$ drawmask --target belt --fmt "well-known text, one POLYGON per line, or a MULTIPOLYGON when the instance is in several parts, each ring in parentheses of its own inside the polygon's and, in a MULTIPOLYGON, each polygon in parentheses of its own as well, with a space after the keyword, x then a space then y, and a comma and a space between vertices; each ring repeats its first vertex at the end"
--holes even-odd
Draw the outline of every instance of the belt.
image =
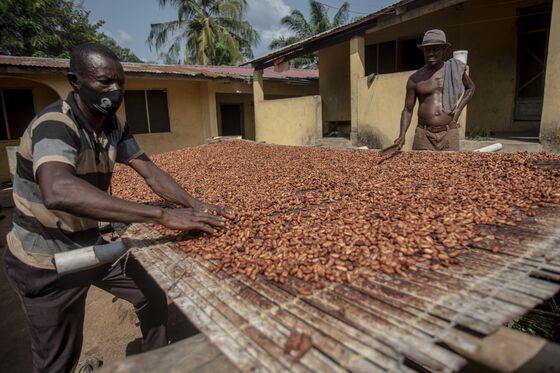
POLYGON ((417 127, 421 128, 427 131, 434 133, 438 133, 450 130, 451 129, 455 129, 459 128, 459 124, 457 122, 453 121, 450 124, 442 126, 433 126, 422 124, 418 124, 417 127))

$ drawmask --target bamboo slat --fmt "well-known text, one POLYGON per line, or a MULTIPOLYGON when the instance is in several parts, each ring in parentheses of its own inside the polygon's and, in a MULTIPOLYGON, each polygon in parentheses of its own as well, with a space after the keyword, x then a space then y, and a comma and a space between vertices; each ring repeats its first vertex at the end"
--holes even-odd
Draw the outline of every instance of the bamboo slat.
POLYGON ((293 278, 283 285, 266 281, 261 275, 254 281, 242 276, 229 276, 216 270, 219 264, 178 250, 169 238, 160 239, 152 229, 143 225, 133 225, 122 236, 137 258, 192 322, 242 371, 339 372, 413 371, 419 367, 432 371, 458 371, 467 361, 455 351, 475 352, 478 346, 473 335, 489 335, 512 318, 522 314, 556 293, 560 288, 560 206, 541 208, 538 216, 515 227, 479 227, 490 234, 503 236, 496 251, 496 241, 488 239, 466 248, 459 258, 460 264, 433 270, 419 266, 419 271, 404 276, 379 273, 369 279, 353 283, 332 284, 307 296, 298 293, 301 282, 293 278), (298 363, 294 363, 295 352, 284 354, 284 346, 293 329, 312 337, 313 347, 298 363))

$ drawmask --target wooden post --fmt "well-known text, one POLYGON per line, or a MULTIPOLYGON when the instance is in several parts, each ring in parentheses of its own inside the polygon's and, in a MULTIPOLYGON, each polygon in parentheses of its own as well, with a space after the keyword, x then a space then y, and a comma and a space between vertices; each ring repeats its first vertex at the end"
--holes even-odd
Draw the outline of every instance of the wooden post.
POLYGON ((255 124, 255 137, 256 141, 260 141, 260 134, 259 127, 267 124, 261 123, 262 122, 260 114, 261 102, 264 101, 264 92, 263 73, 263 69, 255 69, 253 76, 253 98, 254 102, 255 124))
MULTIPOLYGON (((507 328, 502 327, 494 333, 480 339, 475 337, 471 337, 473 343, 479 344, 479 347, 476 352, 471 352, 463 350, 454 346, 452 348, 470 360, 470 365, 478 365, 499 372, 548 372, 557 371, 560 367, 560 361, 556 358, 560 352, 560 346, 555 343, 507 328)), ((474 366, 470 369, 466 369, 466 371, 476 371, 474 366)))
POLYGON ((359 129, 358 126, 359 100, 360 89, 359 88, 360 79, 365 77, 365 41, 363 36, 356 36, 351 39, 350 44, 350 65, 351 107, 351 141, 353 145, 357 145, 357 138, 359 129))
POLYGON ((540 127, 540 140, 545 151, 555 151, 560 152, 560 105, 558 105, 558 100, 560 89, 560 0, 554 0, 549 34, 548 49, 544 95, 543 109, 540 127))

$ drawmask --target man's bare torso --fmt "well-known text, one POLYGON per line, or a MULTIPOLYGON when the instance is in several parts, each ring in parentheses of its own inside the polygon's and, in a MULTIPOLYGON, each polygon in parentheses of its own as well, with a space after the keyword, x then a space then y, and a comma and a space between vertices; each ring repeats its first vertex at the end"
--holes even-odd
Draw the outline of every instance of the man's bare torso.
POLYGON ((418 123, 429 126, 444 126, 449 124, 453 120, 452 116, 443 111, 443 86, 445 71, 445 67, 443 66, 435 72, 427 66, 424 66, 410 77, 414 85, 416 96, 419 102, 418 115, 418 123))

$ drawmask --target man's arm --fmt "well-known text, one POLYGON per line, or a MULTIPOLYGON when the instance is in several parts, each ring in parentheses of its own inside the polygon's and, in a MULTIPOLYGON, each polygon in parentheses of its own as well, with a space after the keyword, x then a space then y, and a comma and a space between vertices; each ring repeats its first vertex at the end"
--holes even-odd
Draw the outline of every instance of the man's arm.
POLYGON ((414 108, 416 100, 415 86, 412 77, 408 79, 406 89, 405 104, 403 110, 401 114, 400 127, 400 132, 399 136, 394 143, 398 145, 399 150, 404 146, 406 133, 411 123, 414 108))
POLYGON ((463 96, 457 106, 457 107, 453 113, 453 121, 457 123, 460 117, 462 111, 470 100, 474 94, 476 88, 474 83, 468 74, 465 72, 462 80, 465 88, 465 92, 463 96))
POLYGON ((144 154, 130 162, 130 166, 138 173, 142 176, 148 185, 157 195, 170 202, 192 208, 196 211, 202 212, 213 211, 220 215, 230 219, 234 217, 233 213, 226 209, 215 205, 205 203, 195 198, 184 189, 168 174, 155 165, 147 155, 144 154))
POLYGON ((141 222, 148 222, 161 224, 173 229, 184 230, 198 230, 210 233, 215 233, 214 227, 221 227, 225 224, 223 218, 201 212, 197 212, 192 209, 167 209, 139 204, 113 197, 76 176, 74 166, 60 162, 46 162, 37 169, 36 176, 43 198, 43 202, 48 209, 59 210, 80 216, 103 221, 116 221, 128 223, 141 222))

